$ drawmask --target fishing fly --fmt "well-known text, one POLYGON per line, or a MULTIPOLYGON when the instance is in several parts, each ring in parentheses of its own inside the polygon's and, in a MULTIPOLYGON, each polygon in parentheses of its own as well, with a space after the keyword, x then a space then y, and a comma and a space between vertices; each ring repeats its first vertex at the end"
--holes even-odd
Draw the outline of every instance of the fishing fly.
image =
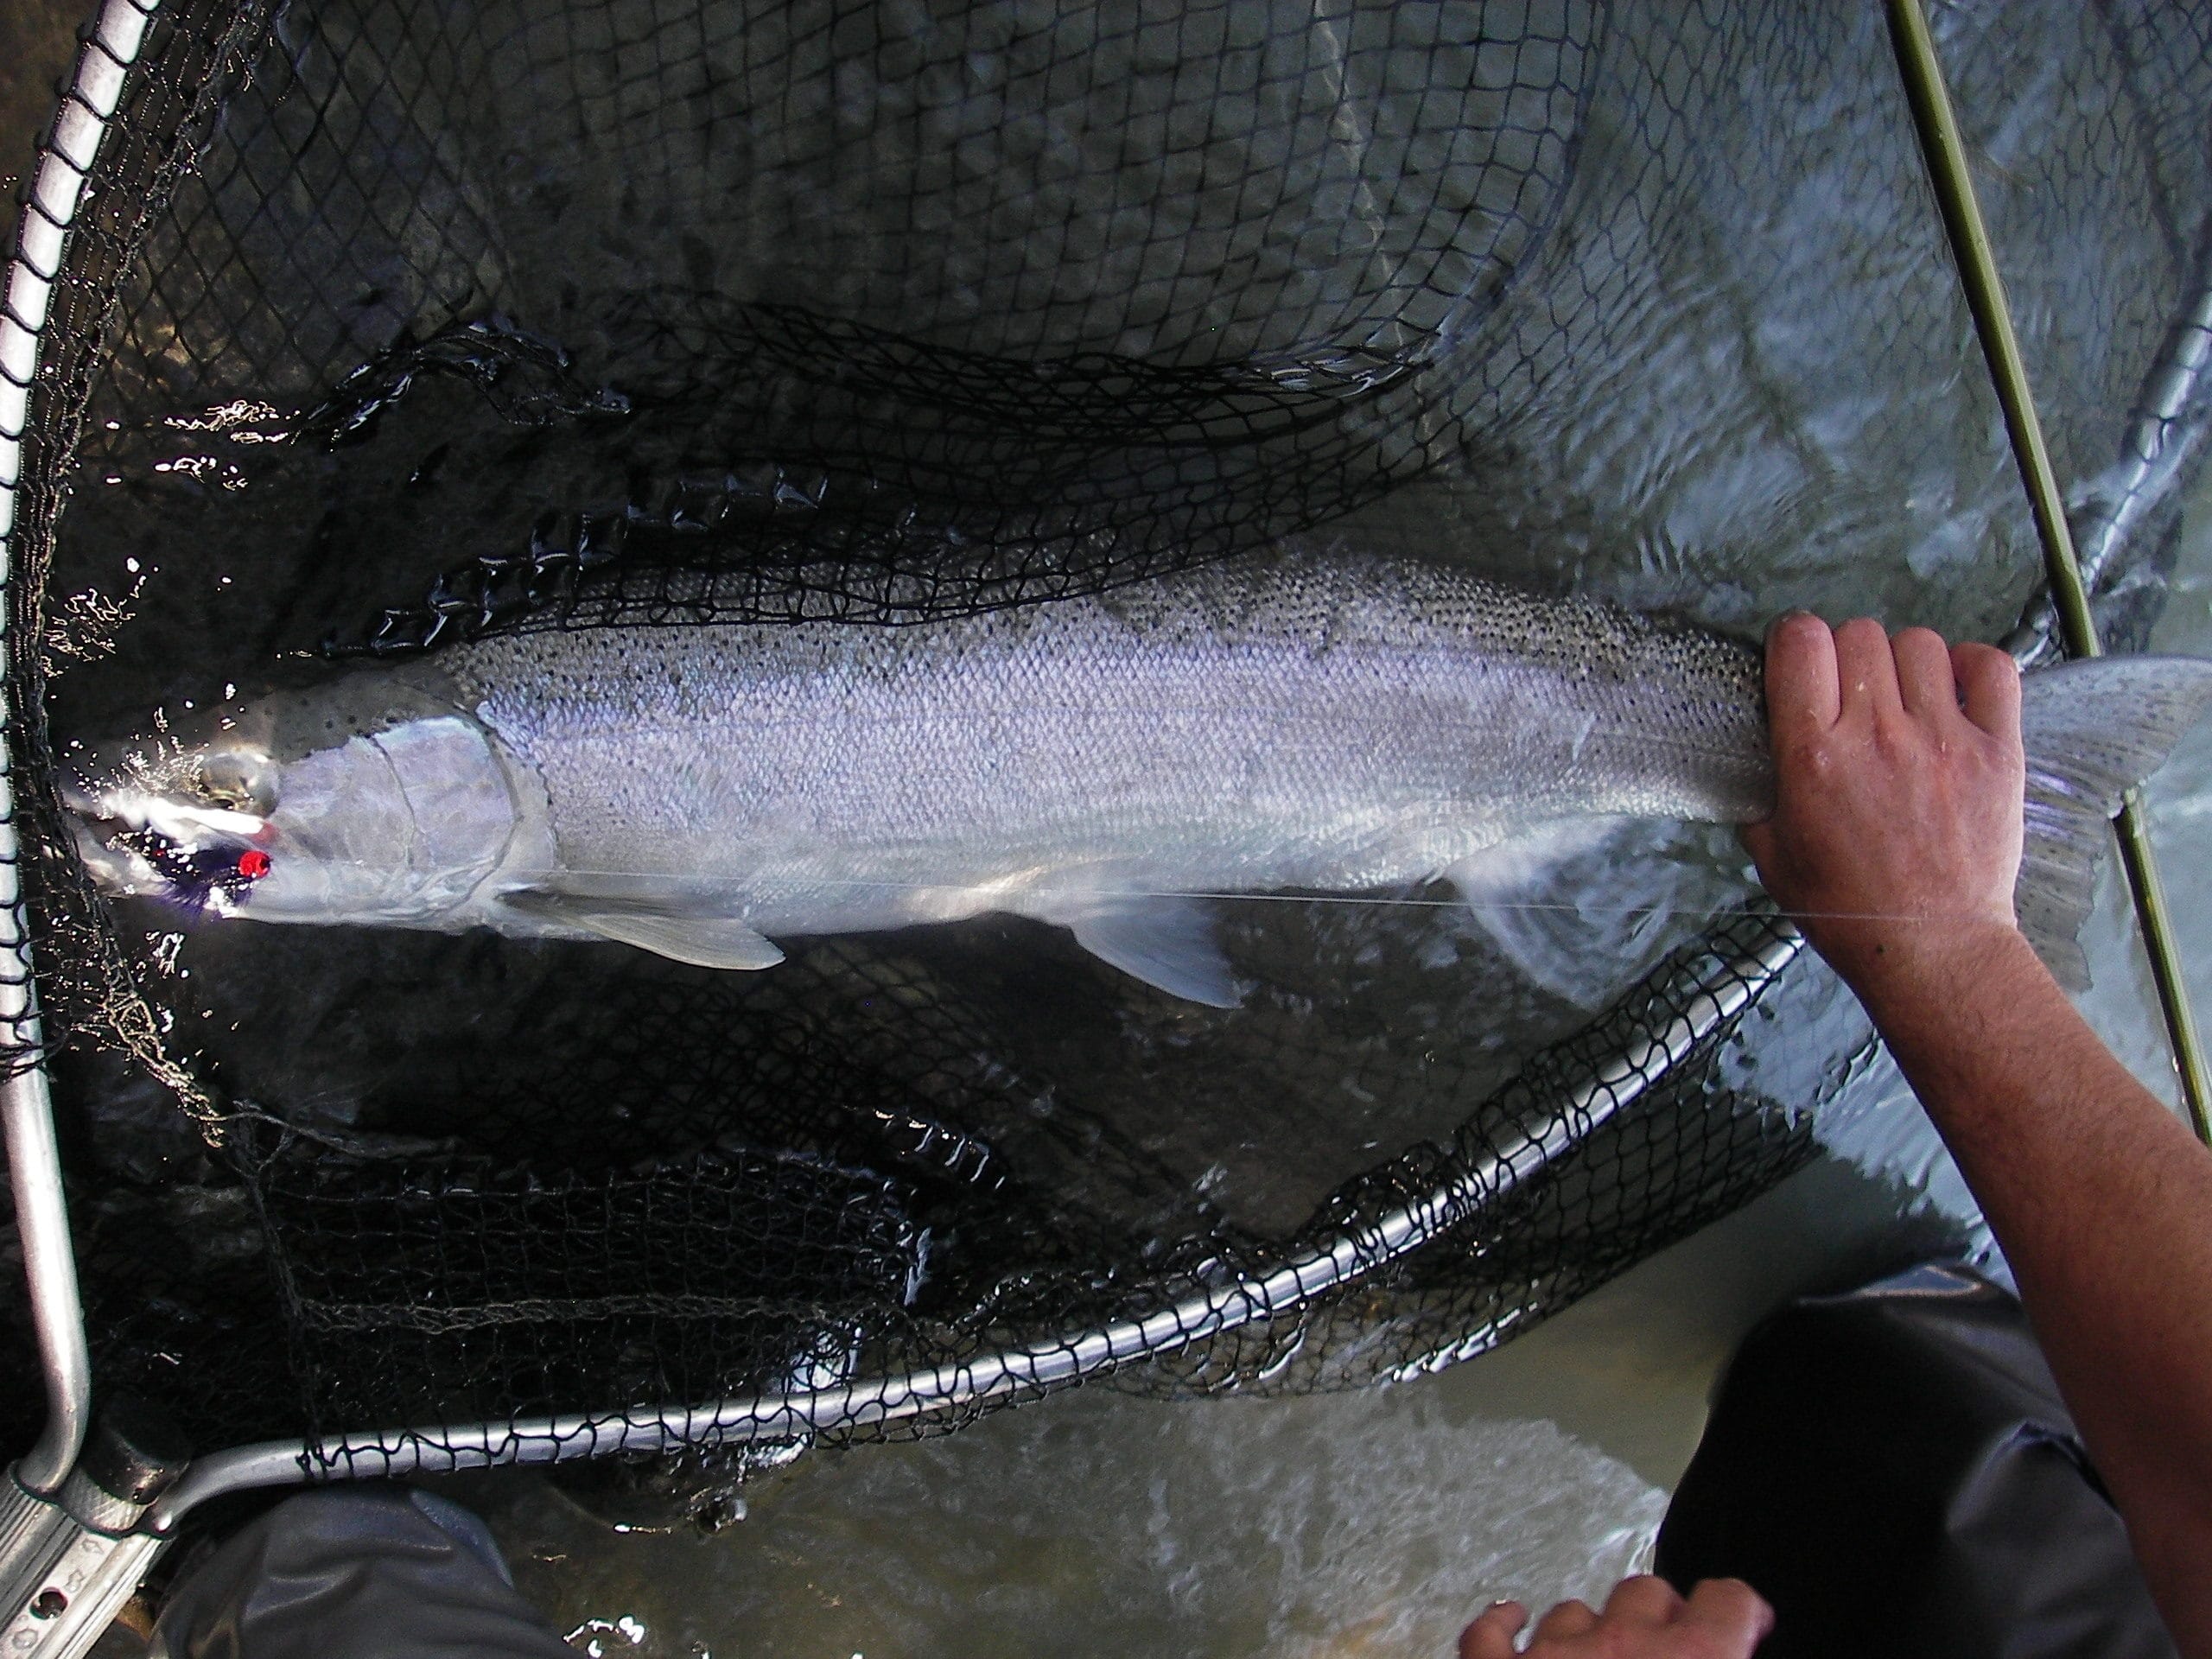
POLYGON ((258 849, 184 842, 150 826, 121 829, 109 837, 111 847, 142 860, 161 884, 160 896, 193 913, 233 914, 246 891, 270 874, 274 863, 269 854, 258 849))

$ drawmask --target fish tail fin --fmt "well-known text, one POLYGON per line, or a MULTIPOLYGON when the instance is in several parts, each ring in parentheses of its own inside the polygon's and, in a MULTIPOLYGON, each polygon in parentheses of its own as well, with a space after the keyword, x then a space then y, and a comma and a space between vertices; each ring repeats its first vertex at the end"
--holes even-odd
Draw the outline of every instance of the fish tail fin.
POLYGON ((2085 989, 2090 980, 2078 935, 2092 908, 2095 866, 2109 839, 2108 824, 2126 791, 2159 768, 2177 740, 2212 702, 2212 661, 2169 657, 2113 657, 2076 661, 2027 676, 2023 683, 2023 734, 2026 756, 2024 853, 2014 897, 2020 929, 2063 985, 2071 990, 2085 989))

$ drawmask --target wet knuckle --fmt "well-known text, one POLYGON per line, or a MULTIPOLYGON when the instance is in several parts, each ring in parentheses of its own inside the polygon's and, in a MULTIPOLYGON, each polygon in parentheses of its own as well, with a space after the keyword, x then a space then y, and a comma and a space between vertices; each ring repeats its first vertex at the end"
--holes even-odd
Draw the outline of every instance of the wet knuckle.
POLYGON ((1824 733, 1801 731, 1784 735, 1776 744, 1776 758, 1784 770, 1807 770, 1823 772, 1832 764, 1833 750, 1831 741, 1824 733))

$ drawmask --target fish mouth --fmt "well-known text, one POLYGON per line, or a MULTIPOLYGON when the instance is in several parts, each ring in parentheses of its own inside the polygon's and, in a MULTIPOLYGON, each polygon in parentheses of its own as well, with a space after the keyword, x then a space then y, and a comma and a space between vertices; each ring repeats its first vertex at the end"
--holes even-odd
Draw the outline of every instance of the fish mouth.
POLYGON ((124 784, 94 788, 79 782, 64 782, 59 792, 69 816, 67 826, 78 858, 98 890, 111 897, 154 896, 181 903, 189 909, 233 913, 248 889, 268 868, 267 856, 257 849, 273 834, 267 820, 256 814, 188 800, 124 784))
POLYGON ((111 897, 132 897, 156 893, 167 885, 149 861, 122 842, 118 832, 121 827, 72 815, 67 828, 77 859, 99 893, 111 897))

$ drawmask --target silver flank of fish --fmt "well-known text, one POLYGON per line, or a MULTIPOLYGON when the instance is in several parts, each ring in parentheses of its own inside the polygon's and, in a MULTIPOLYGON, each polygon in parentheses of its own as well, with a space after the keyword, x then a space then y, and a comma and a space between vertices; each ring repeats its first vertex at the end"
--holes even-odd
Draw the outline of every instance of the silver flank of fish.
POLYGON ((1061 902, 1093 893, 1369 888, 1428 876, 1536 822, 1596 813, 1742 820, 1764 811, 1770 790, 1754 654, 1726 640, 1590 602, 1545 603, 1489 584, 1409 564, 1297 558, 1204 569, 1105 595, 893 630, 835 626, 604 630, 510 637, 457 651, 448 664, 464 702, 546 789, 561 861, 578 873, 700 875, 742 881, 752 918, 769 933, 848 931, 1061 902))
MULTIPOLYGON (((1197 897, 1291 889, 1358 892, 1441 877, 1480 889, 1492 850, 1590 820, 1641 816, 1738 823, 1769 810, 1772 786, 1756 652, 1739 641, 1587 599, 1545 600, 1435 566, 1299 549, 1194 570, 1093 596, 905 627, 715 625, 517 632, 249 708, 218 738, 78 798, 87 823, 263 851, 265 873, 219 887, 213 908, 252 918, 607 938, 716 967, 766 967, 781 937, 884 929, 1002 910, 1063 925, 1103 958, 1176 995, 1225 1006, 1239 994, 1197 897)), ((163 879, 110 834, 79 837, 110 887, 143 890, 163 879)), ((2212 690, 2208 668, 2152 736, 2158 752, 2212 690)), ((2113 745, 2112 733, 2073 721, 2071 742, 2113 745)), ((2071 803, 2088 786, 2068 773, 2057 794, 2071 803)), ((2104 769, 2148 768, 2132 749, 2104 769)))

